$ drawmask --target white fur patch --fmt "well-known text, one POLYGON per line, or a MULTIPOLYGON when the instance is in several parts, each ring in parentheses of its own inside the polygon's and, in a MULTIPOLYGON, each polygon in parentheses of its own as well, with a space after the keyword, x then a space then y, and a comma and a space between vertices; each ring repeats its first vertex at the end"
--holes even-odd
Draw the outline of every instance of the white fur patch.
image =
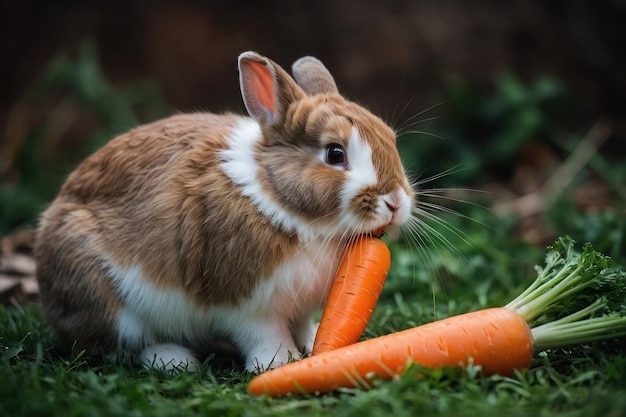
POLYGON ((351 135, 348 144, 348 153, 349 169, 351 173, 351 178, 360 183, 361 187, 372 185, 375 185, 377 181, 376 173, 372 158, 372 152, 371 148, 367 142, 361 138, 356 128, 352 126, 351 135))
POLYGON ((139 355, 139 361, 149 367, 161 368, 168 371, 173 371, 177 372, 182 370, 199 371, 201 366, 200 362, 193 354, 190 350, 182 346, 175 344, 159 344, 155 345, 151 345, 141 351, 139 355))
POLYGON ((121 340, 122 338, 128 346, 139 347, 155 343, 154 337, 151 329, 146 326, 143 321, 138 318, 134 312, 127 308, 122 308, 118 315, 118 334, 121 340))
POLYGON ((304 222, 278 204, 274 199, 263 190, 257 177, 258 166, 254 154, 254 147, 262 139, 260 127, 257 122, 252 119, 247 119, 239 124, 226 139, 229 144, 229 149, 222 151, 222 169, 233 182, 241 187, 243 195, 248 196, 261 212, 268 217, 273 226, 279 229, 296 232, 302 241, 311 241, 317 234, 304 222))
POLYGON ((250 359, 256 358, 258 364, 254 362, 245 364, 248 370, 254 371, 259 366, 267 368, 268 363, 272 367, 288 362, 290 353, 298 357, 300 350, 312 347, 313 330, 314 324, 310 321, 310 314, 321 305, 329 288, 330 284, 343 253, 332 240, 320 245, 315 241, 308 245, 294 258, 279 267, 268 280, 264 281, 250 299, 243 303, 238 311, 221 309, 223 323, 229 323, 230 331, 241 342, 240 347, 250 359))
POLYGON ((136 266, 126 269, 110 266, 110 273, 121 297, 125 302, 125 306, 121 311, 118 317, 118 326, 119 338, 131 346, 140 346, 158 342, 157 337, 173 342, 181 342, 185 337, 201 343, 211 322, 208 314, 203 314, 185 295, 182 290, 163 290, 159 289, 144 279, 140 267, 136 266))
POLYGON ((252 371, 258 367, 265 368, 285 363, 291 355, 297 357, 301 348, 310 346, 310 315, 323 301, 342 254, 334 241, 328 241, 321 245, 311 243, 295 257, 278 268, 269 279, 263 281, 249 299, 244 301, 237 307, 214 306, 209 309, 200 308, 179 289, 161 289, 153 285, 142 276, 141 267, 124 268, 110 265, 110 274, 125 305, 119 314, 117 325, 120 341, 136 349, 148 348, 141 355, 142 359, 153 361, 160 351, 164 356, 157 357, 157 365, 182 361, 187 355, 182 351, 170 355, 172 349, 162 349, 157 346, 164 344, 182 344, 185 340, 201 346, 210 346, 221 338, 228 337, 240 348, 247 359, 246 368, 252 371), (294 335, 299 339, 308 339, 293 341, 294 335))
MULTIPOLYGON (((352 131, 349 140, 347 148, 349 166, 347 171, 348 179, 341 195, 342 206, 345 208, 349 206, 350 202, 363 188, 377 185, 377 179, 376 172, 372 158, 372 152, 371 148, 367 142, 361 138, 355 127, 352 127, 352 131)), ((348 212, 349 225, 345 225, 352 229, 362 226, 359 222, 359 218, 348 212)))

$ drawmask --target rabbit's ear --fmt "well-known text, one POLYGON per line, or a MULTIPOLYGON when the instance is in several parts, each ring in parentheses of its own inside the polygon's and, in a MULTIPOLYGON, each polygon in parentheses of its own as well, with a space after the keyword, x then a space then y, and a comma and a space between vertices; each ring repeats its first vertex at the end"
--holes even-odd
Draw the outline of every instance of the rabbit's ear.
POLYGON ((269 59, 251 51, 240 54, 239 59, 240 87, 244 103, 250 116, 262 125, 272 125, 283 122, 286 110, 291 103, 304 97, 304 92, 286 72, 278 65, 269 59))
POLYGON ((321 93, 337 94, 338 90, 333 77, 323 63, 316 58, 311 56, 306 56, 297 60, 292 66, 292 72, 297 83, 304 91, 308 95, 323 94, 321 93))

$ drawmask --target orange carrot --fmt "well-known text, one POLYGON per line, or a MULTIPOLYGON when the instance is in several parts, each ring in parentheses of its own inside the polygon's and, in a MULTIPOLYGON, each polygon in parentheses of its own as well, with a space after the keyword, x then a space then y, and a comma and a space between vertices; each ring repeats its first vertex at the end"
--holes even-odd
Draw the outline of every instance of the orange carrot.
POLYGON ((368 379, 374 376, 387 379, 403 373, 409 363, 414 362, 428 367, 463 366, 471 359, 487 374, 513 375, 514 370, 530 366, 534 352, 552 348, 626 336, 626 308, 623 297, 626 286, 626 273, 611 267, 611 259, 593 250, 590 244, 585 245, 581 254, 574 251, 574 241, 569 238, 562 238, 547 249, 544 267, 536 267, 537 277, 527 289, 504 307, 487 309, 454 317, 325 352, 284 366, 260 375, 251 381, 248 388, 249 392, 256 395, 265 393, 276 396, 304 392, 326 392, 341 387, 369 386, 368 379))
POLYGON ((328 392, 341 387, 368 386, 368 379, 374 376, 385 379, 400 375, 411 361, 430 367, 465 365, 471 357, 488 374, 512 375, 514 369, 526 368, 530 365, 533 355, 533 341, 530 329, 524 318, 508 308, 492 308, 449 318, 400 332, 371 339, 288 364, 255 377, 249 384, 248 391, 254 395, 268 394, 272 396, 280 396, 292 393, 328 392))
POLYGON ((379 238, 368 236, 361 236, 349 244, 330 290, 313 346, 313 355, 336 349, 357 342, 367 325, 383 288, 391 262, 389 249, 379 238))

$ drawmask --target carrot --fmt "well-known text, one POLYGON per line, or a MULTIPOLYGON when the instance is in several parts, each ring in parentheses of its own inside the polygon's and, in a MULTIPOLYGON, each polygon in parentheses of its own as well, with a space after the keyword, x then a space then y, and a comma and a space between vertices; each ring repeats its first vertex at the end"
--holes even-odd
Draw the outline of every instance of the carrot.
POLYGON ((513 369, 530 366, 533 355, 533 345, 529 327, 523 318, 514 312, 505 308, 494 308, 457 316, 403 331, 371 339, 288 364, 258 376, 249 383, 248 392, 254 395, 268 394, 272 396, 280 396, 292 393, 328 392, 341 387, 368 387, 368 379, 374 376, 385 379, 400 375, 411 361, 430 367, 466 365, 470 357, 483 366, 486 372, 510 375, 513 369))
POLYGON ((349 244, 330 290, 313 346, 312 354, 314 355, 348 345, 356 343, 367 325, 378 300, 388 273, 391 261, 389 249, 379 238, 368 236, 361 236, 349 244))
POLYGON ((590 244, 586 244, 581 254, 573 250, 573 240, 564 237, 548 248, 544 267, 536 267, 537 277, 525 291, 504 307, 488 309, 453 317, 400 332, 379 337, 316 355, 281 367, 258 376, 249 383, 248 391, 255 395, 266 394, 277 396, 293 393, 327 392, 342 387, 368 387, 371 377, 389 379, 403 373, 409 363, 414 362, 429 367, 464 366, 471 360, 487 374, 513 375, 514 370, 529 367, 534 353, 552 348, 626 336, 626 273, 609 268, 611 259, 594 251, 590 244))

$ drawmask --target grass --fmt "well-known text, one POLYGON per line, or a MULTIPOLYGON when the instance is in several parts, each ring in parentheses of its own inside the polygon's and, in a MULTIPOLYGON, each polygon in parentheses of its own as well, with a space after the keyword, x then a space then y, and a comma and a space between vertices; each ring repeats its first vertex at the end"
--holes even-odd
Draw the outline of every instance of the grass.
POLYGON ((508 410, 507 415, 524 415, 530 412, 551 415, 600 415, 599 412, 612 410, 618 415, 626 409, 626 404, 619 394, 625 383, 623 379, 625 365, 623 358, 604 355, 579 354, 570 359, 565 372, 558 372, 548 357, 538 358, 536 366, 529 371, 520 372, 516 378, 479 377, 475 368, 462 369, 428 370, 416 368, 394 382, 382 383, 369 392, 347 390, 334 395, 279 399, 249 397, 244 390, 249 375, 232 370, 214 371, 208 363, 200 375, 185 373, 172 377, 161 372, 99 364, 78 356, 67 358, 55 356, 51 351, 51 339, 36 308, 2 310, 1 327, 15 329, 3 342, 5 349, 1 361, 0 414, 5 415, 127 416, 194 415, 292 415, 296 412, 302 415, 382 415, 391 412, 400 416, 421 412, 430 415, 478 415, 508 410))
MULTIPOLYGON (((281 399, 248 396, 245 386, 252 376, 216 358, 208 359, 198 374, 186 372, 176 375, 131 366, 106 363, 82 356, 80 352, 66 356, 55 349, 55 339, 36 305, 0 306, 0 417, 7 416, 329 416, 472 416, 493 415, 522 416, 617 416, 626 414, 626 353, 622 343, 600 343, 550 351, 537 356, 531 369, 519 371, 513 378, 484 377, 476 367, 431 370, 414 366, 404 375, 388 382, 378 381, 370 391, 346 390, 327 395, 293 396, 281 399)), ((526 287, 534 276, 533 266, 543 260, 543 249, 513 237, 518 220, 510 215, 497 216, 478 206, 447 204, 467 217, 439 213, 451 227, 431 224, 442 236, 432 235, 425 248, 416 246, 415 242, 392 242, 393 263, 388 282, 364 337, 370 338, 464 312, 505 304, 526 287)), ((418 141, 404 139, 399 143, 408 165, 436 173, 462 162, 461 170, 440 179, 438 186, 463 186, 493 179, 514 162, 514 157, 533 137, 558 138, 551 144, 567 150, 582 136, 563 131, 563 118, 572 103, 557 82, 546 78, 526 87, 507 74, 494 82, 496 94, 490 98, 480 96, 458 80, 452 83, 445 127, 436 132, 447 139, 443 142, 426 135, 418 141), (472 133, 486 139, 484 143, 471 144, 462 138, 472 133)), ((167 113, 163 107, 149 108, 156 93, 149 89, 119 90, 106 83, 99 70, 89 42, 75 60, 63 55, 52 63, 34 94, 61 86, 67 100, 101 120, 87 147, 96 147, 112 132, 126 129, 129 125, 167 113), (137 107, 145 117, 134 118, 137 107)), ((591 241, 595 248, 613 257, 619 265, 626 266, 626 223, 623 214, 624 165, 607 162, 598 153, 589 163, 617 193, 614 203, 604 210, 581 212, 571 201, 568 190, 550 203, 545 214, 547 223, 556 236, 568 234, 580 243, 591 241)), ((42 175, 39 163, 49 163, 42 154, 46 125, 33 127, 23 156, 21 182, 0 186, 0 235, 23 223, 29 224, 57 187, 63 175, 42 175)), ((52 167, 52 173, 66 172, 74 160, 52 167)), ((574 186, 591 174, 587 169, 578 173, 574 186)))
MULTIPOLYGON (((64 355, 56 351, 54 338, 36 305, 0 307, 0 416, 257 416, 380 416, 393 415, 468 416, 505 414, 509 416, 616 416, 626 414, 626 352, 620 343, 604 343, 554 350, 537 355, 531 368, 519 371, 513 378, 481 375, 479 368, 470 366, 464 369, 424 369, 414 365, 405 375, 391 381, 378 381, 371 391, 346 389, 329 395, 292 396, 280 399, 248 396, 245 386, 252 376, 215 358, 207 360, 199 374, 188 372, 173 376, 161 371, 107 363, 84 357, 79 353, 64 355)), ((415 250, 400 242, 392 245, 394 263, 386 288, 364 336, 368 338, 428 322, 434 319, 506 303, 527 286, 533 276, 532 266, 542 260, 543 252, 534 246, 510 240, 506 230, 476 226, 474 222, 465 220, 474 240, 458 243, 455 254, 445 250, 430 250, 431 265, 418 265, 415 250), (444 264, 448 266, 433 275, 433 268, 444 264)), ((476 209, 472 217, 489 216, 484 210, 476 209)))

